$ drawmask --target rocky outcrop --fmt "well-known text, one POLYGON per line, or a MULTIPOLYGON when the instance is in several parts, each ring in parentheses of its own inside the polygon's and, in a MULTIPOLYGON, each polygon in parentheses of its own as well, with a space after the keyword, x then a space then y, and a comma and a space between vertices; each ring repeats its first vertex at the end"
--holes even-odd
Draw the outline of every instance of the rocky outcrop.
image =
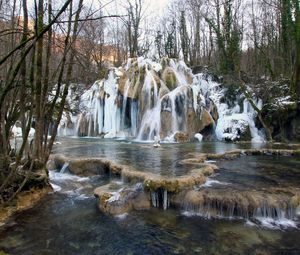
POLYGON ((175 141, 180 142, 186 142, 194 137, 195 133, 201 133, 201 131, 208 127, 212 127, 212 131, 215 122, 209 111, 197 103, 198 108, 195 109, 194 95, 192 89, 188 86, 182 86, 171 93, 163 97, 161 101, 161 115, 160 132, 160 136, 163 138, 172 134, 172 132, 176 132, 175 135, 175 141), (183 133, 187 134, 188 138, 181 139, 183 133))
POLYGON ((43 198, 50 192, 52 191, 52 189, 50 185, 49 185, 42 188, 33 188, 29 190, 21 192, 18 194, 15 200, 15 203, 7 205, 8 206, 0 206, 0 226, 4 225, 14 214, 24 211, 33 207, 43 198))
POLYGON ((275 192, 269 191, 245 191, 235 190, 227 187, 222 189, 207 189, 183 191, 176 196, 172 196, 172 203, 189 211, 194 213, 198 213, 205 217, 241 217, 245 219, 259 217, 280 218, 284 216, 289 219, 293 219, 295 217, 296 209, 299 205, 298 201, 295 199, 299 197, 299 190, 289 188, 284 190, 284 189, 275 192))
POLYGON ((191 140, 196 133, 201 133, 202 130, 206 129, 202 135, 206 136, 210 136, 210 130, 214 128, 214 123, 218 117, 216 106, 209 97, 205 98, 202 94, 199 84, 197 86, 193 84, 193 76, 190 69, 186 66, 184 62, 173 59, 164 59, 160 62, 155 62, 149 59, 140 58, 128 59, 128 63, 118 68, 111 68, 106 78, 100 81, 96 81, 89 89, 78 95, 77 101, 75 109, 72 108, 75 96, 70 96, 68 103, 70 110, 64 115, 66 119, 63 119, 59 128, 59 135, 98 136, 102 136, 106 138, 113 138, 121 136, 137 136, 138 139, 146 140, 154 140, 154 136, 160 136, 161 141, 175 134, 175 132, 186 132, 191 140), (76 113, 76 116, 70 116, 70 112, 76 113))
POLYGON ((267 217, 275 218, 286 217, 291 220, 295 215, 296 211, 300 204, 300 189, 297 187, 287 187, 283 186, 277 187, 261 188, 256 190, 240 189, 235 189, 225 185, 217 188, 204 188, 208 177, 215 173, 218 168, 207 160, 232 160, 242 156, 257 155, 274 155, 291 156, 300 155, 300 149, 260 149, 235 150, 220 154, 206 153, 192 153, 186 154, 179 164, 187 166, 191 169, 187 174, 180 176, 165 177, 155 173, 138 171, 131 167, 124 165, 118 165, 111 161, 98 158, 72 159, 58 155, 52 157, 50 167, 59 169, 67 164, 69 171, 76 174, 88 176, 92 175, 105 174, 122 178, 122 182, 111 182, 94 190, 94 194, 98 200, 98 208, 105 213, 112 215, 118 215, 130 212, 132 210, 148 210, 151 206, 160 207, 167 209, 170 205, 207 217, 242 217, 244 218, 267 217))
POLYGON ((122 171, 122 166, 119 165, 109 160, 104 159, 100 158, 71 158, 65 157, 61 155, 52 155, 48 163, 48 169, 53 169, 62 170, 63 166, 67 165, 67 170, 73 174, 81 176, 88 176, 108 174, 112 175, 116 175, 120 176, 122 171))
POLYGON ((190 141, 189 136, 187 133, 181 132, 176 132, 174 136, 175 141, 179 143, 189 142, 190 141))
POLYGON ((150 197, 143 189, 143 185, 140 183, 130 187, 124 187, 117 190, 110 184, 95 189, 94 194, 98 201, 98 206, 101 211, 108 214, 115 215, 121 215, 129 212, 132 210, 145 210, 150 209, 151 205, 150 204, 150 197))
POLYGON ((162 74, 162 79, 164 82, 166 86, 170 91, 176 88, 178 84, 178 82, 175 74, 173 69, 169 67, 168 67, 166 68, 165 68, 162 74))

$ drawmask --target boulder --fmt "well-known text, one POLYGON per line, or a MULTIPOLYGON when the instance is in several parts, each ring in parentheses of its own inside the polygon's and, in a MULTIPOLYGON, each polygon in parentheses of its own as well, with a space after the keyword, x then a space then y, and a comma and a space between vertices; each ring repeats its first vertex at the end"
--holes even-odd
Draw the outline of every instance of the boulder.
POLYGON ((88 130, 89 124, 85 113, 83 113, 85 112, 81 113, 78 119, 78 135, 81 136, 87 136, 88 134, 88 130))
POLYGON ((177 87, 178 83, 177 82, 176 76, 172 68, 168 67, 166 67, 162 75, 162 79, 164 82, 166 86, 169 90, 172 90, 177 87))
POLYGON ((191 141, 190 140, 189 135, 187 133, 181 132, 176 132, 174 136, 175 141, 179 143, 183 143, 191 141))
POLYGON ((94 194, 98 199, 98 206, 101 211, 108 214, 114 215, 118 215, 127 213, 133 210, 147 210, 151 208, 150 200, 150 196, 145 192, 141 183, 139 183, 132 187, 123 187, 116 191, 112 190, 111 184, 106 185, 95 189, 94 194))

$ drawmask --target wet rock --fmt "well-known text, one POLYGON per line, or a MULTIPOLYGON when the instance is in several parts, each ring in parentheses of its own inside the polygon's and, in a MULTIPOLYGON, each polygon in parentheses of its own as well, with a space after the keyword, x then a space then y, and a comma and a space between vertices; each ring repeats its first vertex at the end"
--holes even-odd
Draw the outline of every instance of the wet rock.
POLYGON ((41 188, 33 188, 29 190, 20 192, 17 196, 14 203, 9 204, 6 206, 1 206, 0 209, 0 226, 5 224, 9 219, 9 218, 15 214, 23 211, 33 207, 34 206, 43 198, 50 192, 52 191, 52 189, 50 185, 46 185, 41 188))
POLYGON ((78 135, 81 136, 87 136, 89 132, 88 131, 89 124, 88 121, 86 114, 84 112, 80 114, 78 121, 78 135))
MULTIPOLYGON (((190 138, 193 139, 195 134, 200 133, 202 133, 203 130, 208 127, 213 127, 214 125, 214 121, 212 117, 208 111, 202 107, 201 110, 198 114, 194 110, 194 108, 189 108, 187 114, 187 124, 186 122, 187 128, 187 134, 188 132, 190 138)), ((214 128, 210 129, 213 131, 214 128)))
POLYGON ((190 158, 184 159, 179 162, 179 164, 186 165, 200 165, 204 163, 206 159, 206 156, 204 154, 200 154, 198 157, 194 158, 190 158))
POLYGON ((111 161, 100 158, 79 158, 81 159, 73 158, 68 158, 61 155, 52 155, 48 163, 48 169, 52 169, 61 170, 64 165, 68 163, 68 169, 71 173, 76 175, 85 176, 100 175, 105 174, 120 175, 122 171, 122 166, 119 165, 111 161))
POLYGON ((216 123, 219 118, 218 110, 216 105, 210 98, 206 107, 207 109, 207 110, 210 114, 214 121, 215 121, 216 123))
POLYGON ((246 191, 234 190, 230 188, 208 189, 203 189, 195 190, 182 191, 178 194, 175 194, 173 198, 172 203, 183 208, 188 211, 200 214, 206 217, 241 217, 247 219, 255 217, 269 217, 275 219, 285 217, 292 220, 295 215, 296 206, 291 207, 294 196, 286 193, 287 192, 275 193, 260 191, 254 191, 256 190, 246 191))
POLYGON ((132 210, 145 210, 150 209, 150 199, 149 195, 145 192, 141 183, 139 183, 132 187, 125 187, 120 189, 116 191, 112 191, 110 185, 103 186, 95 189, 94 194, 98 199, 98 205, 100 210, 106 213, 113 215, 118 215, 130 212, 132 210))
POLYGON ((181 132, 176 132, 174 136, 175 141, 179 143, 183 143, 188 142, 190 141, 189 136, 187 133, 181 132))
POLYGON ((176 77, 176 76, 173 69, 169 67, 168 67, 163 71, 162 78, 162 79, 166 85, 166 87, 170 90, 172 90, 177 87, 178 83, 176 77))
POLYGON ((217 168, 216 166, 212 165, 206 165, 201 168, 193 170, 189 173, 189 174, 177 177, 167 178, 159 178, 159 176, 153 176, 153 175, 149 177, 144 179, 144 185, 145 189, 147 189, 151 191, 155 191, 159 189, 165 190, 172 193, 177 193, 185 189, 190 188, 196 185, 200 185, 204 183, 205 183, 206 179, 205 175, 209 173, 209 172, 213 173, 217 168))

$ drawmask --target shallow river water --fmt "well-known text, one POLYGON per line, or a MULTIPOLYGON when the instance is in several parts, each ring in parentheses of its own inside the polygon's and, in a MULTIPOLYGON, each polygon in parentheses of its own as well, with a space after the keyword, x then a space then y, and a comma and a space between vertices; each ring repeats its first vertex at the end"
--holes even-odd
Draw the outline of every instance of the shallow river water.
MULTIPOLYGON (((107 176, 79 177, 64 173, 60 173, 51 171, 50 178, 55 191, 50 193, 35 207, 17 215, 5 226, 0 229, 0 250, 12 254, 300 254, 300 232, 298 222, 294 227, 282 226, 267 226, 256 224, 240 219, 210 219, 185 214, 180 210, 171 208, 165 211, 154 207, 149 211, 140 211, 114 217, 105 215, 98 210, 96 200, 93 196, 93 189, 110 181, 107 176)), ((95 139, 62 139, 60 144, 56 145, 54 152, 77 157, 101 157, 110 159, 122 164, 131 165, 142 171, 150 171, 166 175, 179 175, 187 171, 178 163, 188 152, 215 152, 219 153, 234 149, 252 147, 244 144, 208 143, 174 144, 163 144, 160 149, 155 149, 149 144, 140 144, 117 141, 107 141, 95 139)), ((221 182, 226 186, 238 189, 263 189, 273 185, 284 185, 300 186, 300 159, 296 157, 285 157, 263 156, 261 157, 244 157, 231 161, 223 161, 218 163, 220 169, 214 176, 210 177, 211 187, 222 188, 221 182)))

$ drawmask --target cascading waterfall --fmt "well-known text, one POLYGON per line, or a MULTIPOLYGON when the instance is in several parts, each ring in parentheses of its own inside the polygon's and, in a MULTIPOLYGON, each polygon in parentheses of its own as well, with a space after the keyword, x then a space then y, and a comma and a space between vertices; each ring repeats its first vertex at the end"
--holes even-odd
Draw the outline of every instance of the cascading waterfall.
POLYGON ((237 218, 242 219, 253 221, 258 221, 262 223, 262 224, 267 223, 271 225, 285 225, 294 226, 295 224, 294 220, 296 219, 297 215, 297 208, 293 208, 287 201, 277 201, 278 205, 276 206, 266 203, 267 202, 258 203, 256 207, 249 202, 247 206, 239 200, 235 202, 233 201, 226 202, 219 199, 211 199, 207 200, 202 200, 197 203, 187 201, 183 201, 181 206, 183 214, 190 215, 197 215, 208 219, 213 218, 222 218, 233 219, 237 218))
POLYGON ((131 123, 131 133, 133 137, 135 137, 137 133, 138 123, 138 119, 137 121, 138 115, 138 103, 132 100, 131 102, 130 109, 130 115, 131 119, 130 117, 131 123))
POLYGON ((187 69, 187 67, 183 61, 180 61, 176 64, 174 60, 172 58, 170 61, 170 66, 174 72, 175 75, 178 82, 178 86, 180 86, 187 85, 188 83, 186 78, 184 74, 185 69, 187 69), (184 70, 179 70, 182 69, 184 70))
POLYGON ((64 163, 64 164, 61 169, 60 172, 61 173, 66 173, 68 171, 69 163, 68 162, 64 163))
POLYGON ((142 119, 139 133, 137 137, 138 140, 154 140, 154 135, 159 137, 160 123, 160 117, 161 101, 159 98, 158 89, 157 84, 151 72, 146 67, 146 75, 144 84, 142 89, 144 105, 144 109, 145 113, 142 119))
POLYGON ((117 105, 116 101, 118 96, 118 85, 113 71, 111 71, 110 70, 108 79, 104 83, 104 89, 106 93, 105 97, 104 114, 104 123, 103 132, 107 133, 106 136, 108 138, 115 137, 118 131, 119 133, 120 129, 120 110, 117 105))
MULTIPOLYGON (((225 91, 218 83, 212 81, 207 75, 201 74, 193 75, 184 62, 171 59, 162 65, 147 59, 139 58, 135 60, 131 58, 123 68, 114 68, 109 71, 107 79, 97 82, 89 89, 79 96, 79 108, 72 111, 80 113, 76 116, 64 117, 59 128, 58 135, 89 136, 104 136, 104 138, 133 137, 141 141, 153 141, 155 136, 162 140, 170 140, 176 132, 188 133, 189 138, 201 134, 202 129, 208 126, 215 127, 216 137, 220 140, 232 140, 239 139, 240 135, 249 129, 254 142, 264 142, 263 134, 255 125, 256 112, 245 98, 242 109, 238 104, 232 108, 222 101, 225 91), (194 121, 196 125, 191 125, 188 121, 194 121), (202 117, 205 109, 206 115, 202 117), (207 115, 211 115, 210 119, 207 115)), ((262 105, 261 100, 256 100, 259 109, 262 105)), ((72 95, 68 100, 74 100, 72 95)))

